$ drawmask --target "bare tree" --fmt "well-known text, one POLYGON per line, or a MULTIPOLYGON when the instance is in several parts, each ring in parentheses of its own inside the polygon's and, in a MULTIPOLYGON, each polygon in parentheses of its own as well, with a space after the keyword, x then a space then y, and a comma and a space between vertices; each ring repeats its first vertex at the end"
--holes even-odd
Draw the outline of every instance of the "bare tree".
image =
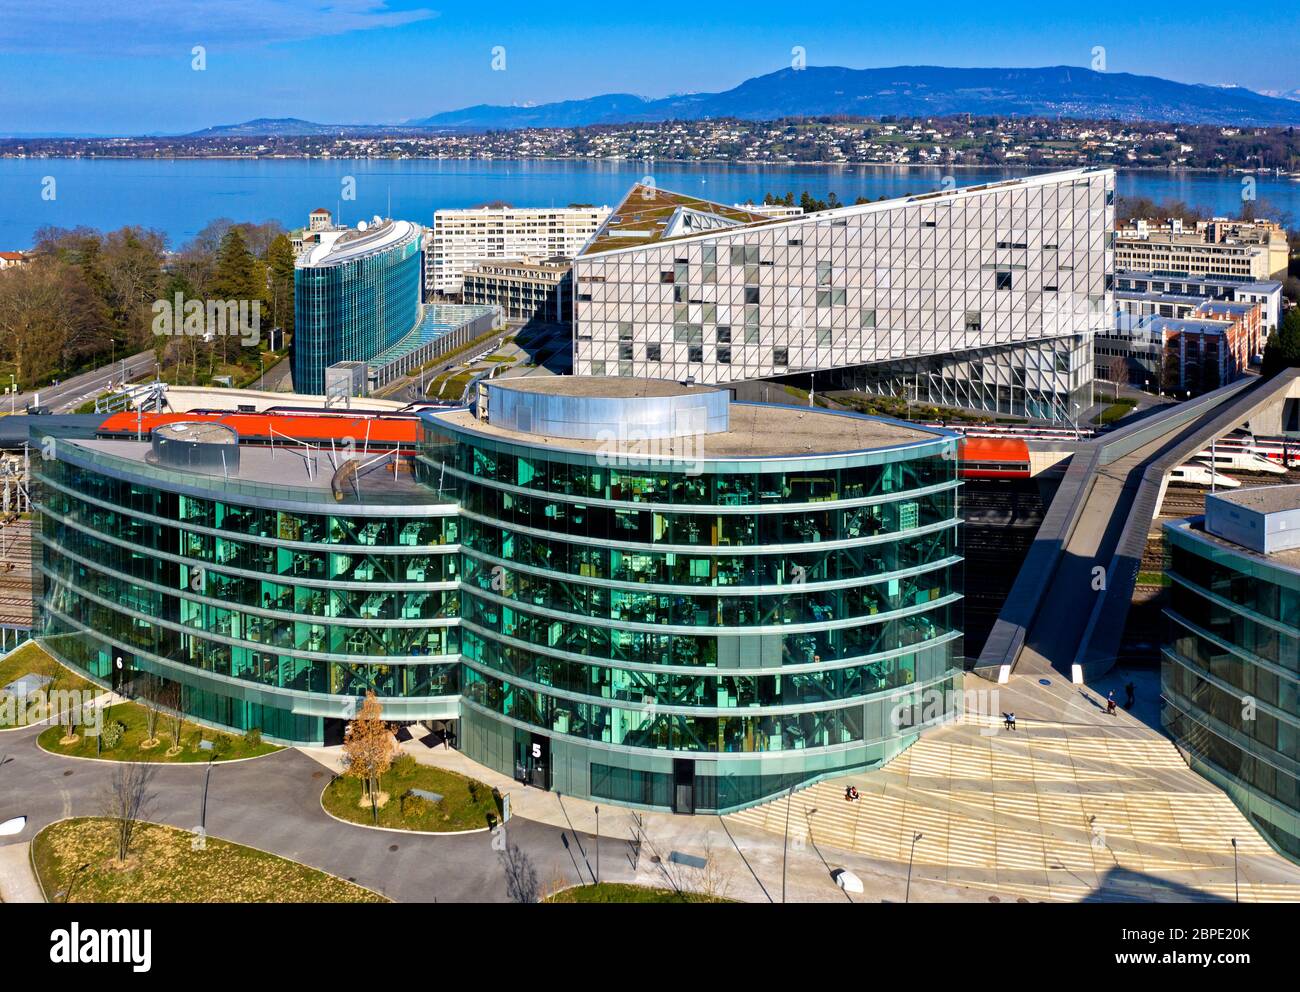
POLYGON ((166 692, 169 684, 156 675, 150 674, 145 677, 140 697, 140 701, 145 711, 146 738, 141 745, 151 747, 158 743, 157 730, 160 718, 166 705, 166 692))
POLYGON ((123 762, 117 766, 112 776, 105 786, 101 797, 103 815, 112 821, 114 825, 118 861, 125 862, 130 854, 131 843, 139 821, 146 819, 156 796, 148 789, 157 768, 147 763, 123 762))
POLYGON ((378 793, 382 774, 390 768, 396 751, 396 742, 382 718, 382 708, 376 695, 371 689, 367 694, 360 713, 346 727, 343 748, 347 764, 346 775, 361 779, 371 801, 373 822, 378 823, 378 793))
POLYGON ((515 844, 507 840, 505 845, 499 852, 499 857, 506 880, 507 894, 512 901, 518 903, 536 903, 540 901, 541 894, 536 871, 528 855, 515 844))
POLYGON ((1107 366, 1108 378, 1115 384, 1117 398, 1119 387, 1130 385, 1130 373, 1128 361, 1123 355, 1112 356, 1107 366))
POLYGON ((78 708, 70 705, 63 708, 61 715, 61 721, 64 728, 64 734, 60 744, 69 744, 75 741, 77 737, 76 728, 78 722, 77 718, 79 715, 78 708))
POLYGON ((170 730, 172 741, 171 753, 178 752, 181 747, 181 736, 184 728, 185 706, 185 693, 184 684, 177 682, 167 682, 159 691, 161 710, 165 713, 170 730))

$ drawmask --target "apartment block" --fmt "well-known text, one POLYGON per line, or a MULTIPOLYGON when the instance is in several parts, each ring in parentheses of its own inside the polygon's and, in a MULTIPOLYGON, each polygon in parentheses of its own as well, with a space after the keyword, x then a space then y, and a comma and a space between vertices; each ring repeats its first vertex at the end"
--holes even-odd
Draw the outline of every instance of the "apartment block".
POLYGON ((1195 275, 1228 276, 1258 280, 1286 278, 1289 260, 1289 250, 1285 230, 1272 221, 1234 221, 1223 218, 1215 218, 1189 227, 1176 218, 1159 225, 1141 219, 1116 234, 1116 268, 1146 271, 1180 271, 1195 275))
POLYGON ((436 211, 426 256, 426 292, 447 295, 462 292, 464 271, 482 261, 531 257, 575 256, 609 216, 610 207, 538 208, 488 207, 436 211))

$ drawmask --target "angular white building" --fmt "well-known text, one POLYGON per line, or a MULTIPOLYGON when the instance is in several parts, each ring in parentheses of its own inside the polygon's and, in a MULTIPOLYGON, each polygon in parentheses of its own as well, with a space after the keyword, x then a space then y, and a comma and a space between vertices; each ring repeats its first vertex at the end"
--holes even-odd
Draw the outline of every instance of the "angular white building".
POLYGON ((1114 173, 1109 170, 1074 170, 882 201, 792 218, 774 218, 641 185, 635 186, 574 261, 574 373, 581 375, 617 375, 721 383, 786 377, 806 387, 853 388, 930 403, 1053 420, 1070 420, 1091 404, 1092 334, 1109 326, 1113 311, 1114 173))

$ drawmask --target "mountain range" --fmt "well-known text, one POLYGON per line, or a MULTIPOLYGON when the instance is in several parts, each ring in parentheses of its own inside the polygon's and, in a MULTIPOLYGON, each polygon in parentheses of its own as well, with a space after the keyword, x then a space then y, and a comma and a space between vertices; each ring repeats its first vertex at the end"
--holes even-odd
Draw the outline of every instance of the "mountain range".
POLYGON ((1052 117, 1251 126, 1300 124, 1300 100, 1258 93, 1241 87, 1181 83, 1155 77, 1063 66, 1032 68, 955 68, 927 66, 857 69, 830 66, 785 69, 750 79, 724 92, 683 94, 654 99, 628 94, 611 94, 531 106, 477 105, 391 125, 324 125, 293 119, 261 120, 197 131, 198 136, 400 132, 404 130, 466 131, 729 118, 765 120, 804 116, 916 117, 967 114, 1013 117, 1052 117))

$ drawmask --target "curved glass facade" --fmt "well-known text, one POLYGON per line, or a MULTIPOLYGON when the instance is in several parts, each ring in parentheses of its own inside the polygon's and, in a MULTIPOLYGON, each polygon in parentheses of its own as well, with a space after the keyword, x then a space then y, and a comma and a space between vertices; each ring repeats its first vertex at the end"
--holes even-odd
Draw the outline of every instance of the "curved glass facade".
POLYGON ((570 794, 686 811, 734 809, 814 778, 886 761, 913 740, 920 726, 948 718, 961 662, 957 482, 951 439, 940 438, 889 448, 807 458, 774 457, 711 461, 636 459, 488 436, 427 414, 422 473, 462 506, 463 745, 468 753, 497 769, 570 794))
POLYGON ((1300 571, 1208 537, 1182 520, 1164 527, 1170 553, 1169 575, 1173 581, 1167 615, 1171 624, 1162 660, 1163 723, 1196 770, 1223 788, 1261 832, 1288 857, 1300 861, 1300 647, 1300 571))
MULTIPOLYGON (((819 777, 881 764, 910 744, 922 728, 953 716, 962 664, 955 439, 945 434, 850 415, 794 411, 765 415, 837 441, 879 440, 878 446, 827 454, 772 455, 773 442, 728 425, 724 406, 708 443, 761 452, 720 458, 612 458, 600 448, 508 428, 509 439, 482 432, 470 410, 423 414, 414 474, 378 473, 352 493, 334 493, 327 478, 292 484, 300 453, 245 449, 237 479, 171 470, 145 461, 148 442, 59 439, 53 455, 35 465, 45 643, 53 653, 104 683, 146 671, 186 685, 194 718, 300 744, 331 741, 367 689, 378 693, 390 721, 459 720, 458 745, 474 760, 566 794, 683 811, 735 809, 819 777)), ((677 424, 682 403, 675 397, 667 420, 677 424)))
POLYGON ((148 671, 187 686, 188 706, 195 718, 292 742, 319 743, 326 739, 325 719, 342 719, 369 688, 383 696, 390 719, 454 716, 459 683, 459 521, 448 504, 413 507, 304 505, 260 500, 217 478, 161 472, 138 476, 132 463, 82 451, 75 443, 58 443, 59 457, 35 465, 45 642, 52 652, 101 681, 113 680, 116 659, 122 658, 124 675, 148 671), (206 495, 190 494, 198 482, 206 495))
POLYGON ((295 270, 295 320, 291 359, 295 392, 309 394, 324 394, 324 370, 340 361, 368 361, 397 343, 415 327, 420 314, 422 267, 420 228, 406 223, 408 230, 394 243, 370 252, 336 261, 327 256, 322 261, 300 260, 295 270))

